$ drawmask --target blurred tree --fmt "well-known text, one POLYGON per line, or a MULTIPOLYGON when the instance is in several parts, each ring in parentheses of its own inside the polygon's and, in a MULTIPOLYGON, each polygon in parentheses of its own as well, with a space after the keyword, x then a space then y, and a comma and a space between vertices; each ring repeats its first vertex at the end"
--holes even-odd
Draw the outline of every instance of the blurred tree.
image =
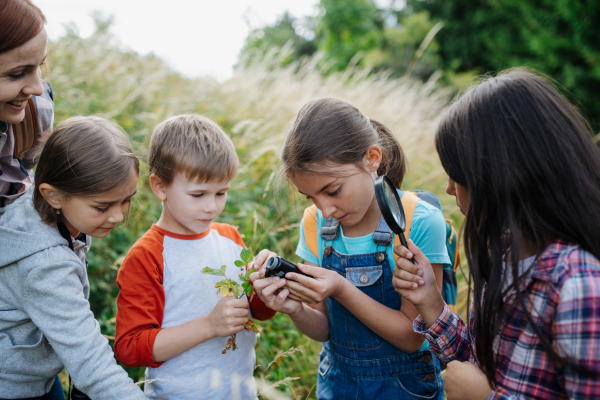
POLYGON ((367 53, 362 61, 362 65, 377 69, 388 69, 393 71, 393 75, 399 76, 408 73, 426 80, 440 66, 439 45, 434 38, 428 43, 422 42, 432 30, 436 24, 432 22, 427 11, 423 11, 411 14, 398 13, 387 19, 387 25, 384 30, 381 45, 367 53), (422 53, 418 52, 419 47, 424 44, 422 53))
MULTIPOLYGON (((290 15, 286 10, 272 26, 266 26, 262 28, 255 29, 250 32, 241 51, 241 57, 252 57, 255 55, 260 55, 270 48, 276 47, 281 48, 288 44, 291 46, 291 51, 284 61, 284 65, 296 60, 304 56, 316 53, 316 46, 313 41, 314 34, 309 28, 305 29, 313 37, 307 38, 298 34, 296 28, 301 21, 290 15)), ((307 19, 303 23, 307 24, 311 21, 307 19)))
POLYGON ((316 40, 317 48, 325 54, 327 59, 331 61, 333 70, 344 70, 353 58, 381 46, 383 39, 383 32, 384 26, 383 15, 372 0, 321 0, 320 5, 321 11, 316 29, 316 40))
POLYGON ((444 21, 444 34, 439 37, 440 53, 444 69, 455 72, 461 72, 477 69, 481 71, 496 71, 512 67, 526 65, 547 73, 567 88, 583 104, 583 112, 592 120, 596 130, 600 129, 600 39, 596 29, 600 24, 600 2, 594 0, 408 0, 406 12, 410 13, 426 10, 431 14, 432 19, 444 21))

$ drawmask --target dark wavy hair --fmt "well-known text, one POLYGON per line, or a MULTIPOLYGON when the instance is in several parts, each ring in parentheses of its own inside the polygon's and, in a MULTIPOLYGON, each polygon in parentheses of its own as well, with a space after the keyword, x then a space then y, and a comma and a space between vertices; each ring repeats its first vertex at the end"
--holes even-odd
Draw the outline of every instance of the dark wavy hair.
MULTIPOLYGON (((538 255, 554 240, 559 238, 578 245, 600 259, 600 153, 593 141, 590 126, 574 106, 561 96, 550 79, 532 70, 517 69, 507 71, 486 79, 456 100, 442 118, 436 133, 436 147, 443 166, 451 179, 469 190, 469 203, 464 224, 465 251, 474 284, 474 300, 473 305, 477 358, 492 386, 495 380, 493 341, 500 328, 504 313, 502 286, 509 272, 518 283, 518 263, 527 248, 535 248, 538 255), (512 271, 504 271, 503 260, 509 248, 512 271), (486 282, 485 302, 482 297, 486 282)), ((572 363, 561 359, 541 332, 524 306, 523 293, 517 289, 517 299, 541 342, 552 358, 567 365, 572 363)))
POLYGON ((30 0, 0 0, 0 53, 4 53, 20 46, 27 42, 36 36, 41 32, 46 21, 46 18, 39 8, 34 5, 30 0))
MULTIPOLYGON (((362 167, 363 158, 368 149, 373 146, 379 146, 382 151, 382 161, 377 171, 377 175, 388 175, 396 187, 400 189, 406 170, 406 158, 399 143, 391 131, 384 125, 376 120, 368 118, 355 107, 344 101, 333 98, 321 98, 306 103, 297 114, 284 142, 281 158, 281 173, 286 176, 299 172, 305 172, 319 174, 324 172, 321 166, 328 163, 339 164, 352 164, 362 167)), ((326 173, 330 175, 329 169, 326 173)))

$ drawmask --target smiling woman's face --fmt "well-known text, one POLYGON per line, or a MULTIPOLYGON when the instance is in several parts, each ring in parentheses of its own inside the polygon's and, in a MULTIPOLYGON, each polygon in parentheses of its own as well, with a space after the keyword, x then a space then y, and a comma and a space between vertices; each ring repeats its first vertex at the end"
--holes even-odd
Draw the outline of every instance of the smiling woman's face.
POLYGON ((47 36, 44 28, 40 33, 29 41, 18 47, 0 54, 0 120, 8 123, 15 124, 23 120, 25 114, 24 110, 27 102, 34 94, 38 96, 43 94, 39 68, 46 56, 47 36))

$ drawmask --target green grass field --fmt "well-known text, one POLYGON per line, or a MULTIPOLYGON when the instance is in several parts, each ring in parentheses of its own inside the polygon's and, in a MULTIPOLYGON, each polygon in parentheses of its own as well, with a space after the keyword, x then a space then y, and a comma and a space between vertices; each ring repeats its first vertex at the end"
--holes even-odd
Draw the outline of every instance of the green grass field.
MULTIPOLYGON (((451 198, 445 194, 446 177, 433 146, 433 133, 440 114, 449 100, 449 93, 438 86, 435 75, 428 83, 405 79, 389 79, 385 73, 372 74, 355 69, 324 76, 315 58, 281 68, 277 58, 283 55, 273 50, 261 63, 246 64, 243 59, 231 79, 221 82, 210 79, 187 79, 168 68, 163 61, 153 56, 142 56, 122 48, 118 41, 105 30, 101 29, 85 40, 72 32, 50 44, 48 52, 50 75, 48 79, 54 89, 57 123, 71 116, 96 114, 113 119, 127 131, 137 153, 145 161, 150 133, 158 123, 170 116, 186 113, 201 113, 219 123, 235 143, 241 162, 239 173, 232 183, 227 205, 219 221, 238 226, 247 245, 257 250, 268 248, 289 259, 300 261, 294 254, 299 235, 298 226, 303 210, 309 203, 298 195, 289 184, 277 179, 278 153, 289 124, 300 107, 310 99, 327 96, 343 99, 358 107, 365 115, 382 121, 396 134, 408 157, 409 172, 404 184, 405 189, 424 189, 436 193, 442 202, 445 216, 459 228, 463 218, 451 198)), ((255 374, 264 398, 315 398, 316 373, 321 345, 300 334, 286 315, 279 315, 265 324, 256 349, 258 366, 255 374), (277 354, 295 348, 302 349, 276 359, 277 354), (268 388, 277 381, 285 381, 274 388, 268 388)), ((89 272, 92 308, 104 334, 110 337, 114 335, 117 288, 115 281, 120 261, 129 248, 160 215, 160 205, 149 189, 146 166, 144 162, 138 188, 128 225, 111 233, 108 238, 94 241, 89 258, 89 272)), ((459 273, 459 308, 464 313, 466 293, 464 281, 459 273)), ((144 369, 127 369, 134 380, 142 380, 144 369)))

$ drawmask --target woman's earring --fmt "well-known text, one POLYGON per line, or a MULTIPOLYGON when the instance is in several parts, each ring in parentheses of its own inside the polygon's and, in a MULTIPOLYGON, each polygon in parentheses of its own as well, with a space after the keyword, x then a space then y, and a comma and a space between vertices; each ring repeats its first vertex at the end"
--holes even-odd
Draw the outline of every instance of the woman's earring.
POLYGON ((60 215, 61 214, 60 209, 57 209, 56 212, 57 215, 60 215))

